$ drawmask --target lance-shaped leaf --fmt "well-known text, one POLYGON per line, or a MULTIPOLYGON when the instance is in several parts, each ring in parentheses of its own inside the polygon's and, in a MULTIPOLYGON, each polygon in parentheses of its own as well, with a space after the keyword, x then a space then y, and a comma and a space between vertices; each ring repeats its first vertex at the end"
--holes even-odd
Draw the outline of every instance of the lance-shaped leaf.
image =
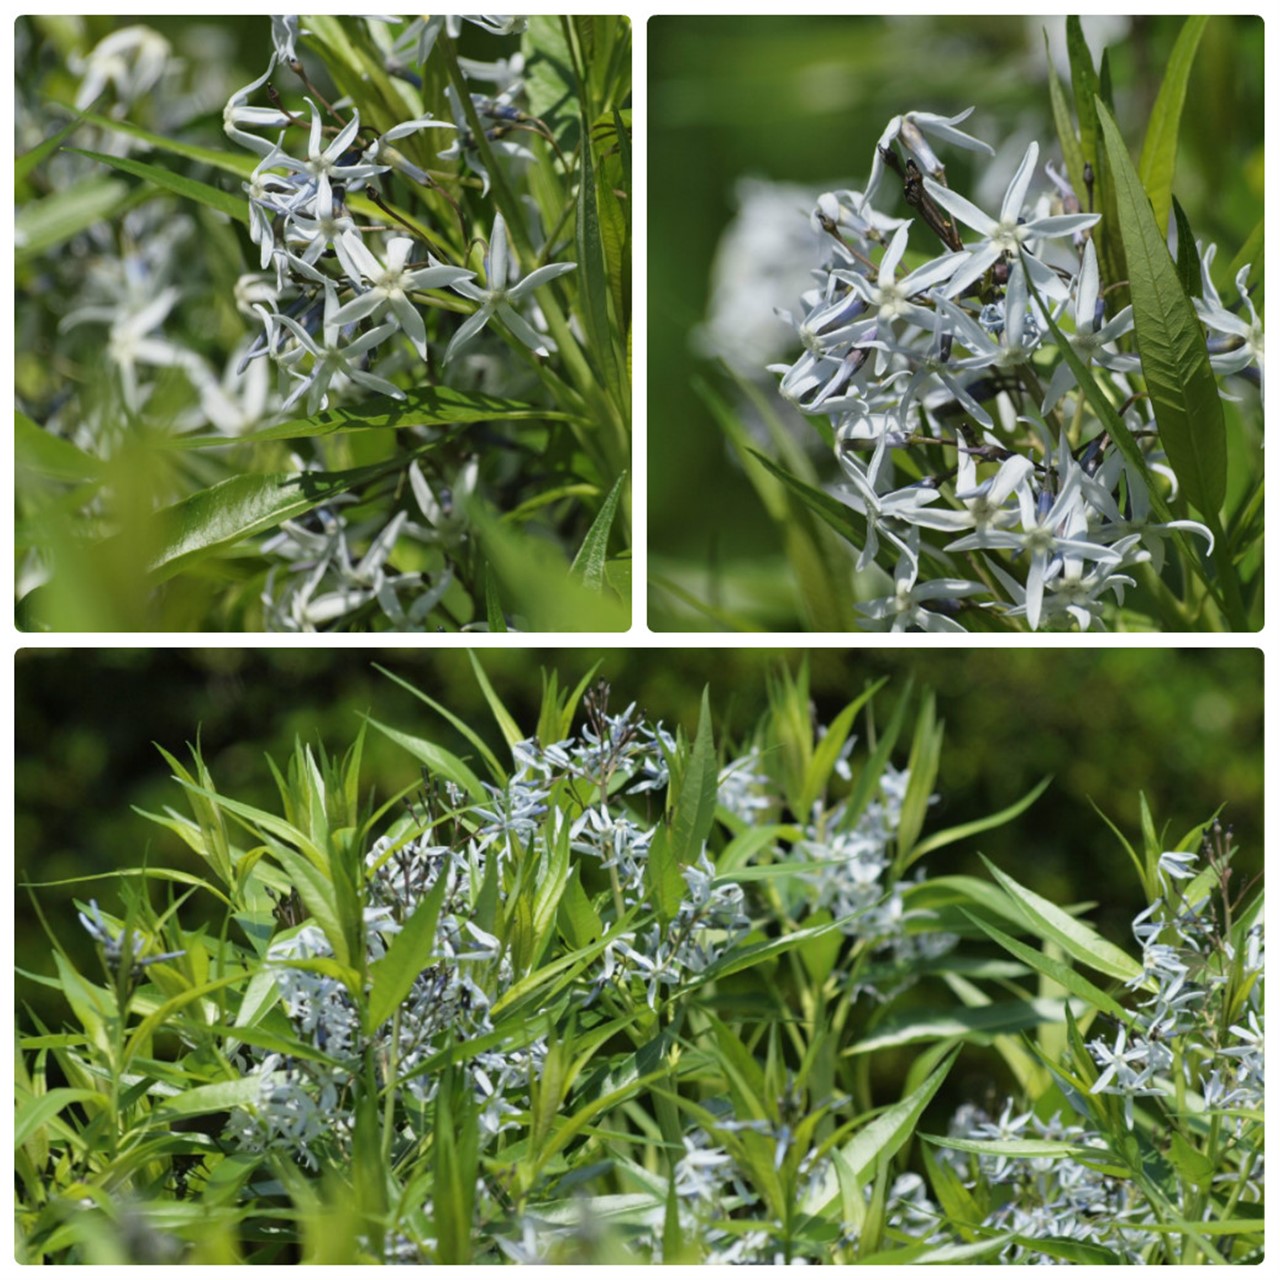
POLYGON ((65 149, 100 162, 119 171, 142 179, 154 186, 194 201, 246 224, 250 221, 248 203, 242 198, 159 166, 130 159, 77 148, 65 149))
POLYGON ((1175 166, 1178 134, 1190 72, 1208 17, 1192 15, 1187 18, 1170 57, 1158 95, 1149 120, 1138 170, 1139 177, 1150 198, 1157 225, 1162 233, 1167 232, 1171 204, 1173 175, 1175 166))
POLYGON ((696 861, 714 823, 718 781, 718 771, 712 731, 708 691, 704 688, 697 731, 680 779, 670 830, 672 853, 678 865, 686 866, 696 861))
POLYGON ((370 971, 371 987, 368 1008, 368 1027, 371 1032, 381 1026, 409 994, 417 977, 432 961, 436 935, 436 928, 448 877, 441 873, 432 889, 406 922, 403 928, 393 939, 385 954, 372 965, 370 971))
MULTIPOLYGON (((918 1088, 879 1114, 839 1150, 847 1166, 847 1174, 863 1185, 878 1161, 888 1161, 910 1140, 925 1109, 946 1078, 957 1057, 958 1050, 951 1050, 944 1059, 918 1088)), ((832 1170, 805 1193, 804 1206, 809 1212, 820 1212, 838 1193, 837 1175, 832 1170)))
POLYGON ((1176 197, 1171 197, 1173 214, 1177 231, 1177 251, 1176 264, 1179 279, 1188 297, 1194 297, 1201 291, 1201 267, 1193 233, 1186 215, 1176 197))
POLYGON ((984 856, 979 854, 989 871, 1022 913, 1027 926, 1037 937, 1057 944, 1077 961, 1097 971, 1127 982, 1142 976, 1142 966, 1125 952, 1107 941, 1089 925, 1074 918, 1053 903, 1041 897, 1001 871, 984 856))
POLYGON ((393 401, 380 395, 346 407, 331 408, 306 418, 292 420, 233 438, 220 434, 182 436, 167 444, 175 449, 225 448, 233 444, 249 444, 308 438, 319 438, 376 430, 401 431, 424 427, 452 427, 489 421, 563 420, 569 416, 558 411, 541 409, 524 403, 480 392, 455 390, 447 387, 424 387, 408 390, 403 400, 393 401))
POLYGON ((1121 233, 1125 249, 1138 348, 1162 443, 1185 495, 1204 515, 1216 518, 1226 492, 1226 434, 1221 399, 1209 359, 1204 334, 1191 302, 1181 284, 1176 267, 1114 119, 1100 101, 1096 105, 1110 173, 1114 184, 1121 233))
POLYGON ((598 593, 605 589, 605 568, 609 537, 627 475, 624 471, 618 478, 597 514, 570 567, 570 573, 591 590, 598 593))
POLYGON ((195 562, 278 525, 282 520, 295 518, 345 492, 401 468, 403 460, 343 471, 238 475, 222 481, 156 513, 156 546, 147 569, 158 580, 167 579, 195 562))

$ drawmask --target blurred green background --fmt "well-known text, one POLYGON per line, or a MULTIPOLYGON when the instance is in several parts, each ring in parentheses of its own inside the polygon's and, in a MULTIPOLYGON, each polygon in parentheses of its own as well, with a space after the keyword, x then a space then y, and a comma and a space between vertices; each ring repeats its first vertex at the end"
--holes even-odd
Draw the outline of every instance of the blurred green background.
MULTIPOLYGON (((975 105, 965 129, 997 146, 1007 139, 1040 139, 1043 159, 1060 161, 1046 84, 1045 28, 1060 47, 1064 18, 993 15, 954 17, 664 17, 649 22, 649 540, 652 574, 770 630, 801 628, 780 536, 727 449, 694 381, 702 377, 736 400, 728 381, 690 346, 691 333, 707 314, 709 272, 717 243, 735 212, 735 184, 750 175, 823 189, 865 186, 877 137, 892 116, 913 109, 950 115, 975 105)), ((1192 69, 1174 189, 1199 239, 1219 243, 1219 268, 1225 269, 1261 215, 1263 191, 1263 23, 1256 17, 1223 16, 1209 21, 1192 69)), ((1096 57, 1107 46, 1119 124, 1137 156, 1150 110, 1183 19, 1172 16, 1083 18, 1096 57)), ((708 621, 661 589, 651 590, 651 625, 661 630, 706 627, 708 621)), ((951 185, 968 192, 973 174, 970 153, 941 150, 951 185)), ((783 408, 770 374, 760 382, 771 404, 783 408)), ((794 415, 795 429, 807 442, 817 437, 794 415)), ((802 226, 808 207, 798 199, 795 216, 802 226)))
MULTIPOLYGON (((977 849, 1048 897, 1099 902, 1093 918, 1119 943, 1130 946, 1129 919, 1142 906, 1129 862, 1089 800, 1137 842, 1139 790, 1175 840, 1222 805, 1239 838, 1241 871, 1262 870, 1262 654, 1250 649, 836 650, 715 649, 491 650, 477 656, 522 729, 533 729, 544 671, 572 686, 598 659, 616 710, 634 699, 651 717, 694 731, 702 688, 709 684, 719 747, 745 738, 766 708, 766 678, 782 664, 793 670, 809 662, 816 715, 825 724, 872 679, 893 677, 877 701, 881 723, 905 680, 935 689, 946 733, 938 791, 927 829, 936 830, 1002 809, 1050 773, 1056 781, 1017 823, 940 852, 925 861, 931 872, 983 874, 977 849)), ((201 649, 22 650, 16 658, 16 953, 23 967, 46 972, 53 963, 23 883, 64 879, 152 861, 199 871, 196 859, 168 833, 132 810, 187 809, 155 745, 184 758, 197 735, 216 784, 226 796, 280 811, 264 754, 283 764, 296 736, 340 753, 351 743, 364 713, 472 757, 476 754, 451 726, 374 669, 383 665, 459 714, 503 755, 502 741, 463 651, 201 649)), ((117 906, 116 890, 105 883, 38 890, 46 916, 89 973, 98 966, 70 899, 97 896, 108 910, 117 906)), ((368 735, 364 784, 381 800, 418 778, 415 762, 376 733, 368 735)), ((61 1019, 47 989, 23 981, 18 994, 48 1019, 61 1019)))

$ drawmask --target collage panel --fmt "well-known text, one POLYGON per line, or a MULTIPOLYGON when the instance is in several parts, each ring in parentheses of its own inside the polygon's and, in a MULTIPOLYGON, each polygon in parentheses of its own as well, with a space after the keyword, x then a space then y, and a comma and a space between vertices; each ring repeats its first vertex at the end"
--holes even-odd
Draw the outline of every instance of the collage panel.
POLYGON ((650 359, 649 624, 658 631, 1025 633, 1131 631, 1257 632, 1263 623, 1263 21, 1255 16, 843 16, 656 17, 649 25, 650 137, 650 359))
POLYGON ((1262 654, 1248 649, 618 649, 310 649, 26 649, 17 654, 17 849, 16 1258, 22 1264, 895 1263, 1255 1263, 1263 1249, 1262 654))
POLYGON ((23 632, 293 632, 626 631, 630 624, 631 23, 626 17, 85 17, 28 15, 15 23, 16 619, 23 632))

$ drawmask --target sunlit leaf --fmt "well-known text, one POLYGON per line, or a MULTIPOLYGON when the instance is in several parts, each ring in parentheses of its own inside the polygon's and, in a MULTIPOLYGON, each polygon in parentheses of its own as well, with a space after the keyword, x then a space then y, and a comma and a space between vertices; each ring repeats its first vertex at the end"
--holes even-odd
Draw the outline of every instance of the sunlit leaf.
POLYGON ((1135 330, 1144 376, 1164 448, 1186 496, 1204 515, 1216 516, 1225 496, 1227 451, 1222 404, 1199 319, 1179 281, 1177 271, 1116 124, 1104 107, 1100 107, 1099 116, 1117 199, 1134 313, 1135 330))
POLYGON ((1167 231, 1179 132, 1190 72, 1208 17, 1192 15, 1186 19, 1165 68, 1164 77, 1148 120, 1147 130, 1137 171, 1140 182, 1149 197, 1158 230, 1163 234, 1167 231))

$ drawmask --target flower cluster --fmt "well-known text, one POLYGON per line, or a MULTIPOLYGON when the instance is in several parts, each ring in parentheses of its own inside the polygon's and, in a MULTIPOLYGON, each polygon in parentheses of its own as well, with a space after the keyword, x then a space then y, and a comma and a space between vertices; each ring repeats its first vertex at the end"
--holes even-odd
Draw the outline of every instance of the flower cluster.
MULTIPOLYGON (((555 341, 520 312, 540 323, 535 291, 576 268, 573 262, 544 262, 522 275, 502 212, 495 213, 485 245, 482 280, 466 266, 439 260, 430 241, 388 208, 374 183, 397 178, 425 191, 442 190, 429 171, 416 165, 396 145, 427 131, 444 130, 454 142, 438 157, 464 161, 490 183, 456 92, 448 91, 455 121, 438 120, 422 110, 416 90, 441 31, 458 19, 413 19, 392 39, 389 20, 368 20, 368 28, 396 79, 409 116, 378 133, 361 126, 358 109, 319 103, 296 52, 298 19, 275 20, 275 49, 263 74, 231 95, 223 114, 228 137, 260 158, 244 187, 263 273, 243 280, 261 335, 243 354, 241 370, 270 359, 290 386, 279 408, 317 413, 349 386, 404 400, 394 374, 429 359, 427 321, 439 326, 451 311, 471 310, 448 341, 442 357, 457 379, 460 356, 489 324, 498 322, 522 345, 541 358, 555 351, 555 341), (270 82, 286 70, 301 76, 309 89, 306 120, 281 106, 270 82), (348 200, 363 191, 388 217, 372 225, 356 220, 348 200), (273 106, 254 105, 265 92, 272 92, 273 106)), ((398 630, 421 630, 454 579, 448 548, 434 576, 384 571, 401 535, 438 544, 445 523, 454 542, 465 537, 463 502, 475 484, 476 468, 469 462, 440 485, 451 497, 442 505, 415 464, 410 473, 417 504, 435 530, 416 527, 401 514, 377 525, 350 526, 340 509, 322 513, 323 529, 309 533, 289 525, 264 549, 277 559, 263 595, 266 622, 272 630, 318 630, 373 606, 398 630), (354 565, 350 542, 365 548, 354 565)), ((538 127, 519 108, 522 60, 491 64, 464 60, 464 73, 479 81, 499 78, 500 94, 471 94, 471 107, 491 128, 492 150, 514 164, 533 157, 524 146, 504 139, 511 129, 538 127)), ((496 35, 522 30, 523 19, 483 17, 471 21, 496 35)), ((528 231, 541 259, 554 249, 534 217, 528 231)))
MULTIPOLYGON (((1213 544, 1209 529, 1194 520, 1153 520, 1146 480, 1095 418, 1051 334, 1051 318, 1082 363, 1111 384, 1125 424, 1154 472, 1172 481, 1140 382, 1130 306, 1114 311, 1102 287, 1093 234, 1100 215, 1081 211, 1081 197, 1030 142, 995 212, 987 212, 950 186, 934 143, 992 155, 991 146, 961 130, 968 111, 952 117, 912 111, 893 119, 878 141, 865 191, 839 190, 820 195, 810 220, 827 247, 800 313, 786 316, 804 349, 791 364, 772 365, 782 395, 806 414, 828 418, 843 479, 836 493, 860 518, 864 535, 857 568, 866 571, 883 551, 893 566, 891 591, 859 606, 864 627, 874 630, 964 631, 966 611, 981 609, 1039 628, 1106 626, 1140 565, 1162 566, 1164 539, 1177 530, 1213 544), (923 259, 908 254, 913 231, 943 250, 923 259), (891 214, 894 187, 915 217, 891 214)), ((1214 371, 1261 375, 1262 329, 1246 292, 1247 268, 1237 280, 1250 320, 1225 309, 1208 276, 1214 248, 1202 252, 1203 279, 1196 309, 1207 331, 1214 371)))
MULTIPOLYGON (((224 110, 224 127, 229 138, 261 157, 244 188, 249 199, 251 236, 260 249, 260 266, 273 276, 255 280, 259 296, 253 305, 264 331, 244 360, 269 356, 293 383, 282 407, 287 410, 305 396, 307 412, 314 413, 329 404, 330 389, 353 383, 399 399, 404 393, 391 381, 367 368, 372 354, 398 331, 422 360, 428 359, 427 334, 421 307, 443 308, 439 290, 451 289, 479 305, 448 342, 445 359, 453 358, 495 315, 519 341, 539 355, 548 355, 555 344, 513 309, 540 287, 575 268, 574 262, 547 263, 521 277, 501 213, 495 215, 485 254, 483 287, 470 269, 438 261, 422 237, 393 222, 370 228, 357 223, 347 201, 393 169, 424 188, 435 186, 430 174, 404 157, 392 144, 428 129, 458 130, 460 126, 423 114, 398 122, 379 134, 361 128, 358 109, 342 110, 306 97, 307 121, 282 107, 249 105, 281 65, 303 74, 293 46, 298 34, 296 19, 286 21, 264 74, 232 95, 224 110), (291 130, 303 127, 306 149, 291 147, 291 130), (279 131, 273 141, 258 130, 279 131)), ((498 99, 473 94, 472 106, 495 123, 527 120, 513 104, 520 88, 517 76, 498 99)), ((387 56, 403 77, 408 75, 394 51, 387 56)), ((466 153, 456 146, 445 158, 466 153)))
MULTIPOLYGON (((18 409, 44 432, 64 438, 96 460, 126 460, 77 493, 74 518, 117 533, 124 501, 112 479, 117 473, 147 476, 139 504, 163 508, 246 471, 284 473, 306 494, 311 472, 343 472, 340 497, 263 533, 261 522, 238 532, 254 557, 218 602, 216 628, 236 614, 269 631, 486 629, 498 609, 481 576, 472 513, 479 503, 520 510, 554 542, 580 543, 571 505, 528 501, 537 486, 554 488, 560 470, 585 480, 579 456, 530 469, 527 445, 507 437, 499 407, 530 418, 588 375, 581 360, 566 382, 547 367, 567 338, 583 344, 571 255, 577 174, 564 143, 572 111, 552 130, 533 113, 524 69, 555 26, 549 18, 277 18, 247 84, 229 28, 211 20, 170 38, 144 25, 120 26, 93 44, 94 21, 75 19, 58 29, 71 57, 49 57, 51 37, 38 21, 18 22, 17 147, 33 159, 19 187, 18 409), (302 420, 355 403, 405 412, 377 449, 349 448, 343 424, 323 439, 302 420), (298 428, 296 452, 226 450, 285 422, 298 428), (174 436, 199 435, 202 449, 173 466, 174 436), (414 393, 447 387, 442 406, 415 414, 414 393), (339 52, 359 45, 363 70, 353 82, 339 52), (221 123, 214 143, 190 158, 209 121, 221 123), (67 146, 40 153, 82 111, 67 146), (59 205, 85 211, 65 220, 45 216, 59 205), (225 216, 238 201, 244 228, 225 216)), ((24 546, 17 576, 22 596, 56 578, 51 545, 24 546)))
MULTIPOLYGON (((363 920, 369 966, 382 957, 411 914, 443 880, 442 901, 429 956, 395 1015, 373 1033, 373 1051, 387 1083, 397 1082, 406 1111, 397 1142, 412 1144, 439 1086, 438 1055, 447 1045, 482 1040, 497 1030, 491 1011, 515 980, 510 949, 495 934, 482 886, 507 883, 518 860, 544 857, 566 840, 584 882, 602 886, 600 920, 610 939, 576 983, 574 1001, 583 1010, 657 1009, 693 989, 754 927, 744 886, 719 873, 706 847, 682 871, 684 895, 663 923, 652 910, 648 861, 662 809, 651 802, 669 788, 676 737, 631 706, 609 713, 606 685, 588 691, 581 731, 559 742, 517 741, 511 748, 513 768, 502 785, 485 783, 486 799, 477 803, 452 783, 434 792, 366 853, 363 920)), ((353 1136, 352 1085, 370 1048, 351 989, 333 969, 334 951, 315 922, 294 923, 296 906, 282 901, 276 911, 284 927, 270 942, 265 957, 276 1000, 295 1034, 314 1054, 291 1057, 241 1046, 242 1069, 258 1083, 253 1101, 236 1109, 226 1129, 227 1140, 250 1152, 281 1151, 309 1166, 348 1149, 353 1136)), ((816 809, 793 848, 775 847, 772 856, 795 861, 810 908, 838 912, 840 930, 878 948, 910 955, 900 885, 884 883, 908 774, 887 765, 875 794, 856 815, 842 802, 816 809)), ((747 1134, 764 1135, 781 1165, 791 1146, 792 1122, 745 1121, 726 1111, 688 1129, 675 1184, 682 1224, 704 1231, 717 1261, 771 1261, 778 1255, 775 1230, 725 1234, 711 1224, 732 1209, 761 1205, 731 1153, 747 1134)), ((541 1034, 471 1054, 464 1062, 484 1141, 491 1142, 530 1108, 530 1087, 549 1051, 541 1034)), ((757 821, 782 806, 754 748, 719 771, 718 800, 727 809, 757 821)), ((544 1256, 565 1233, 523 1220, 500 1238, 511 1256, 544 1256)), ((798 1175, 818 1193, 836 1177, 829 1160, 807 1162, 798 1175)), ((637 1246, 662 1253, 659 1232, 637 1246)), ((849 778, 850 738, 837 771, 849 778)))
MULTIPOLYGON (((1264 1097, 1263 992, 1264 962, 1262 923, 1250 925, 1239 948, 1230 941, 1229 835, 1215 824, 1204 843, 1204 866, 1194 852, 1170 851, 1160 855, 1156 870, 1160 895, 1133 920, 1133 932, 1142 949, 1142 970, 1127 986, 1146 997, 1113 1036, 1093 1038, 1086 1046, 1098 1072, 1089 1092, 1120 1098, 1125 1129, 1135 1129, 1135 1099, 1150 1099, 1170 1123, 1189 1115, 1195 1131, 1216 1145, 1213 1186, 1236 1203, 1261 1203, 1265 1169, 1255 1143, 1240 1139, 1261 1129, 1264 1097)), ((1010 1100, 996 1120, 975 1106, 963 1106, 951 1123, 951 1137, 985 1142, 1035 1138, 1098 1150, 1098 1163, 1054 1156, 1028 1157, 995 1154, 954 1161, 973 1187, 998 1188, 985 1226, 1013 1230, 1028 1241, 1049 1236, 1103 1246, 1135 1265, 1160 1237, 1150 1229, 1151 1209, 1135 1180, 1116 1176, 1104 1167, 1116 1154, 1083 1100, 1071 1098, 1085 1122, 1066 1124, 1056 1114, 1044 1121, 1033 1110, 1018 1114, 1010 1100)), ((1010 1261, 1052 1261, 1024 1242, 1009 1246, 1010 1261)), ((1207 1203, 1194 1212, 1209 1213, 1207 1203)))

